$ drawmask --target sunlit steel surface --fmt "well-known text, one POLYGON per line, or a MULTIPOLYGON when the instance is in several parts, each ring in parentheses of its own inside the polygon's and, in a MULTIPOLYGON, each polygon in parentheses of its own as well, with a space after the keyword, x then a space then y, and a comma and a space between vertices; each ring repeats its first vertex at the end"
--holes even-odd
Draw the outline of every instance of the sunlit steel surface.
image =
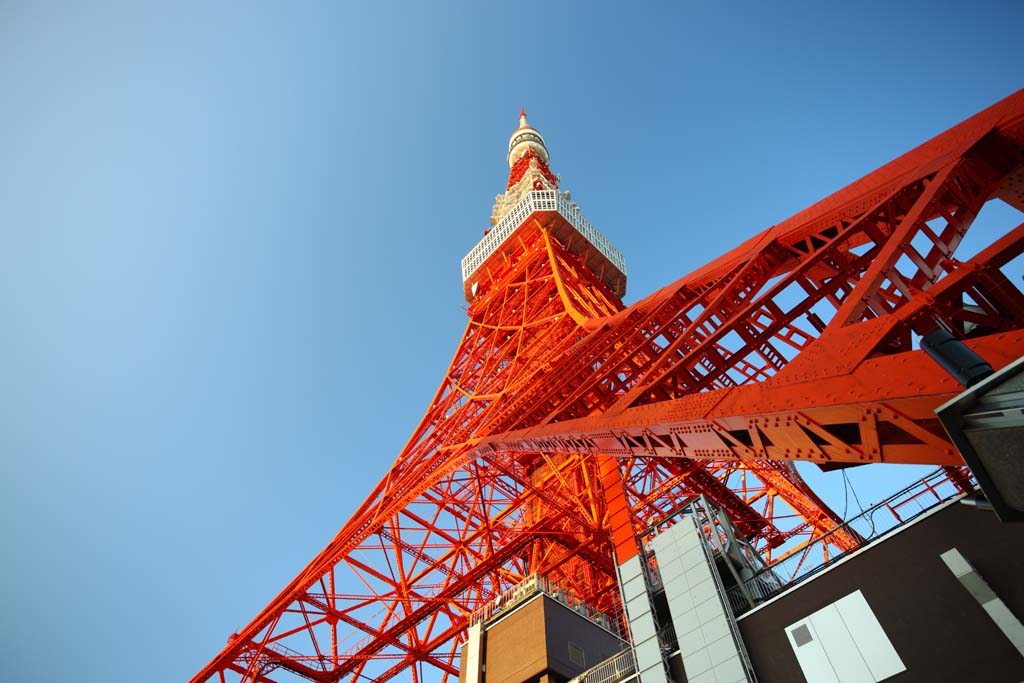
MULTIPOLYGON (((702 495, 727 515, 734 529, 770 566, 811 546, 823 554, 845 552, 863 541, 801 480, 792 463, 802 460, 829 467, 869 463, 929 463, 946 467, 949 480, 964 491, 972 485, 962 460, 932 412, 962 388, 911 343, 914 337, 944 326, 998 370, 1024 353, 1024 296, 1000 269, 1024 249, 1023 223, 967 261, 957 260, 956 249, 983 204, 1001 194, 1013 200, 1024 147, 1024 92, 1018 92, 631 306, 542 220, 516 219, 515 239, 495 237, 507 250, 488 264, 488 281, 471 292, 467 328, 426 415, 379 484, 326 547, 194 677, 194 681, 450 680, 458 674, 458 650, 471 614, 531 574, 541 573, 604 614, 619 614, 616 565, 638 554, 638 537, 702 495)), ((547 150, 540 135, 515 144, 507 190, 494 207, 497 224, 526 191, 555 191, 558 180, 546 166, 547 150)))

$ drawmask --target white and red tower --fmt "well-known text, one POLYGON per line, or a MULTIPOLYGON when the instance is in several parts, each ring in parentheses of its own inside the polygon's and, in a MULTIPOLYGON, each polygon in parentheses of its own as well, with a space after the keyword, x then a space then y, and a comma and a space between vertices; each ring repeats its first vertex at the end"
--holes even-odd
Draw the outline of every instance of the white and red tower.
POLYGON ((933 410, 961 388, 911 343, 911 335, 929 325, 946 326, 998 369, 1024 353, 1024 298, 998 270, 1024 246, 1024 225, 963 264, 952 255, 977 212, 1019 165, 1024 126, 1024 93, 1009 98, 635 304, 624 306, 625 264, 620 252, 584 218, 550 169, 547 144, 523 113, 508 145, 509 181, 496 199, 489 231, 461 262, 468 325, 419 426, 367 499, 319 554, 192 680, 203 681, 447 680, 458 675, 458 650, 472 615, 531 574, 539 573, 601 614, 621 614, 618 567, 642 557, 646 535, 700 495, 725 515, 738 539, 770 563, 797 552, 842 553, 861 541, 806 485, 792 463, 800 460, 831 467, 877 462, 933 463, 960 474, 963 461, 936 423, 933 410))

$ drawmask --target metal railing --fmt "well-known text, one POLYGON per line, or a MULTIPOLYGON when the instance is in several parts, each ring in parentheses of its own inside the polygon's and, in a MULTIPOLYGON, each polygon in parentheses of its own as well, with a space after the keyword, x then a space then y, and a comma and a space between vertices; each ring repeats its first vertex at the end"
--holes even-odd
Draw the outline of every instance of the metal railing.
MULTIPOLYGON (((818 538, 799 551, 759 571, 743 582, 756 603, 760 604, 819 572, 847 555, 884 536, 923 513, 962 493, 943 468, 939 468, 920 480, 867 509, 830 532, 818 538), (833 534, 853 530, 863 541, 847 552, 830 552, 830 540, 833 534)), ((729 587, 728 600, 737 617, 751 609, 740 585, 729 587)))
POLYGON ((628 648, 615 655, 570 680, 569 683, 616 683, 636 673, 636 666, 632 648, 628 648))
POLYGON ((469 618, 469 625, 487 621, 502 612, 507 611, 538 594, 543 594, 559 602, 600 627, 622 639, 623 636, 619 620, 603 612, 597 610, 570 591, 565 589, 544 576, 532 574, 515 586, 505 591, 489 602, 474 611, 469 618))
POLYGON ((621 272, 626 275, 625 259, 609 240, 586 220, 576 205, 571 203, 559 191, 545 190, 528 192, 504 218, 487 233, 484 237, 462 260, 461 265, 463 283, 499 248, 531 214, 537 211, 556 211, 568 222, 621 272))
POLYGON ((660 628, 656 633, 660 649, 663 655, 667 657, 679 649, 678 638, 673 623, 668 623, 660 628))

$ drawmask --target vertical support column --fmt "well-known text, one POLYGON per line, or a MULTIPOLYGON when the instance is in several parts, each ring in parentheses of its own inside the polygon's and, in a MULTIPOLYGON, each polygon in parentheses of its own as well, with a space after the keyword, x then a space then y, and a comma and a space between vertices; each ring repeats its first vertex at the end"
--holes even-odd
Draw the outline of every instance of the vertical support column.
POLYGON ((599 475, 605 499, 607 516, 617 563, 621 565, 625 561, 638 555, 639 546, 633 530, 630 509, 617 460, 613 457, 598 454, 599 475))
POLYGON ((608 456, 598 456, 600 479, 605 498, 607 515, 615 553, 620 590, 636 661, 636 667, 641 683, 663 683, 666 679, 666 668, 658 639, 658 630, 639 547, 638 541, 633 531, 629 505, 617 460, 608 456))
POLYGON ((704 540, 693 516, 684 516, 673 526, 654 538, 651 544, 656 556, 687 679, 691 683, 746 683, 751 680, 731 611, 721 589, 712 558, 707 552, 704 540))

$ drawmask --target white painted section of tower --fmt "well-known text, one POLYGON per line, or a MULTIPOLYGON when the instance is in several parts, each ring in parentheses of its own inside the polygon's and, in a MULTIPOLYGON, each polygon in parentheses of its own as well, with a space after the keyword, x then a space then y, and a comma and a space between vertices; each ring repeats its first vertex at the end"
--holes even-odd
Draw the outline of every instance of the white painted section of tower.
POLYGON ((618 566, 619 579, 636 661, 637 672, 641 683, 664 683, 666 676, 665 669, 657 635, 657 630, 641 562, 639 557, 632 557, 618 566))
POLYGON ((527 193, 519 202, 463 259, 461 264, 462 278, 464 283, 487 258, 497 250, 534 211, 556 211, 574 227, 576 231, 607 258, 621 273, 626 274, 624 257, 607 238, 588 222, 576 206, 568 201, 560 191, 533 191, 527 193))
POLYGON ((538 158, 532 158, 521 179, 504 193, 496 196, 490 220, 490 226, 498 226, 508 214, 513 211, 529 192, 538 191, 547 191, 558 192, 566 201, 570 201, 570 193, 559 191, 557 186, 543 173, 538 164, 538 158))
POLYGON ((519 118, 520 126, 511 134, 509 142, 509 150, 507 158, 510 169, 518 159, 528 151, 532 151, 540 156, 545 162, 549 162, 549 154, 542 135, 528 123, 525 111, 522 111, 519 118))
POLYGON ((749 680, 729 622, 731 616, 719 593, 712 566, 708 562, 702 539, 691 517, 683 517, 673 526, 660 534, 651 541, 676 634, 688 683, 745 683, 749 680))
MULTIPOLYGON (((538 164, 538 160, 547 165, 550 159, 545 141, 539 132, 528 124, 524 110, 520 113, 520 126, 510 135, 507 159, 510 170, 527 154, 532 154, 528 167, 519 179, 502 194, 496 196, 490 221, 491 226, 498 225, 515 207, 523 198, 527 192, 540 190, 551 191, 558 191, 557 183, 547 177, 538 164)), ((562 193, 568 202, 570 193, 562 193)))

